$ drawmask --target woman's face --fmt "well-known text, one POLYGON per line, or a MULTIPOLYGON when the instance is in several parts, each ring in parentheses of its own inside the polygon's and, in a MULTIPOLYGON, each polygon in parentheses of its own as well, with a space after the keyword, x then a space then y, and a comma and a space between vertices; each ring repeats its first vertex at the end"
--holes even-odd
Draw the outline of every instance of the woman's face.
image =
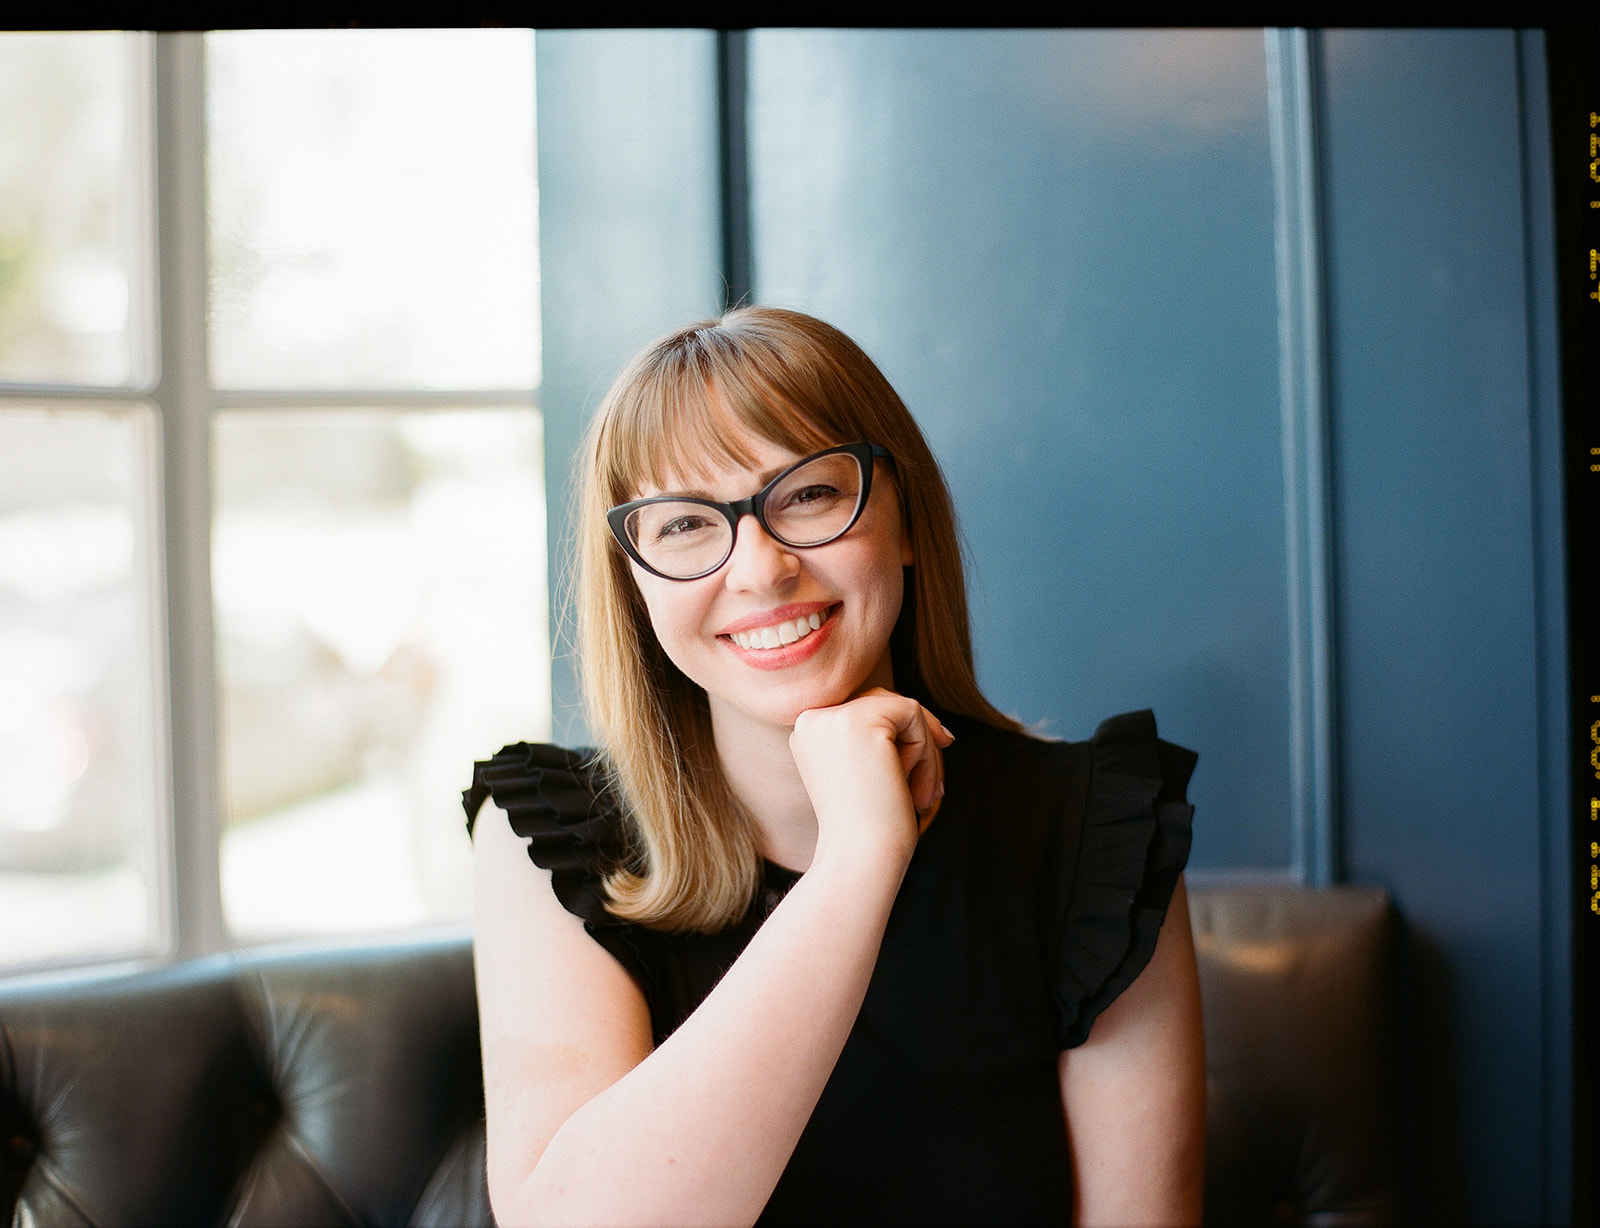
MULTIPOLYGON (((881 462, 876 470, 867 505, 851 530, 826 545, 798 550, 778 543, 748 514, 738 524, 733 552, 721 569, 694 581, 667 580, 633 565, 633 575, 644 598, 655 634, 668 656, 689 679, 704 689, 720 736, 732 732, 728 722, 750 722, 787 729, 807 709, 839 704, 866 686, 890 686, 889 639, 901 609, 904 567, 912 562, 911 544, 903 528, 895 486, 881 462)), ((719 467, 695 474, 667 473, 663 488, 643 487, 636 497, 678 493, 729 503, 750 496, 803 456, 753 436, 744 444, 755 463, 750 467, 719 467)))

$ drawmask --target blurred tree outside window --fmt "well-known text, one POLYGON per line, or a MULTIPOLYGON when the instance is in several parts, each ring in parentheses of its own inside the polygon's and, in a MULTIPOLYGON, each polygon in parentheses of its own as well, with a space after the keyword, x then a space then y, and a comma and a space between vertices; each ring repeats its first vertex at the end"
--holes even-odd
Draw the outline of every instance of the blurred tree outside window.
POLYGON ((0 36, 0 382, 114 387, 129 386, 147 378, 150 267, 146 242, 151 213, 146 109, 148 38, 110 33, 8 34, 0 36))

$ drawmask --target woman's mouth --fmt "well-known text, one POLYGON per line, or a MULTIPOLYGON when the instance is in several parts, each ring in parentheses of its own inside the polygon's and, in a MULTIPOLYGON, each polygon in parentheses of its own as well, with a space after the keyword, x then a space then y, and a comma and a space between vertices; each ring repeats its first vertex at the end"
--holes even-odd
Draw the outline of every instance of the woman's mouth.
POLYGON ((741 648, 748 650, 773 650, 788 646, 808 637, 823 626, 833 614, 837 606, 831 606, 824 610, 797 618, 745 631, 729 633, 729 638, 741 648))

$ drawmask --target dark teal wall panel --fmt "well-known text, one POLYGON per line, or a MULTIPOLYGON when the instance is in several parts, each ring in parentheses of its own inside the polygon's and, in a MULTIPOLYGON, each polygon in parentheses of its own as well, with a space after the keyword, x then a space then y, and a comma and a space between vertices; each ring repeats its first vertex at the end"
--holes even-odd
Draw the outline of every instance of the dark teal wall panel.
POLYGON ((850 331, 881 364, 921 420, 951 480, 975 564, 974 618, 981 678, 999 705, 1059 736, 1084 737, 1105 714, 1151 704, 1169 735, 1199 748, 1197 865, 1268 869, 1288 867, 1288 632, 1273 243, 1273 202, 1262 35, 1257 32, 756 32, 749 45, 753 256, 758 298, 812 311, 850 331))
POLYGON ((1324 37, 1324 140, 1340 677, 1339 700, 1344 856, 1350 878, 1389 887, 1420 936, 1444 954, 1454 1011, 1444 1052, 1454 1051, 1461 1129, 1459 1162, 1434 1175, 1459 1179, 1461 1202, 1478 1223, 1530 1222, 1558 1210, 1542 1206, 1543 1036, 1541 966, 1539 759, 1527 264, 1516 43, 1510 32, 1333 32, 1324 37))

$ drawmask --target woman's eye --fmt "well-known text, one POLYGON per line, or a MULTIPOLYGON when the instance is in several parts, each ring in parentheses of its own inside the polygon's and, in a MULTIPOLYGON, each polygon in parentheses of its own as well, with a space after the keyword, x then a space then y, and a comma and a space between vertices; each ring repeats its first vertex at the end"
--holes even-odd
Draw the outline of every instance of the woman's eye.
POLYGON ((667 520, 657 529, 656 538, 660 540, 683 536, 705 528, 707 523, 704 517, 686 515, 667 520))
POLYGON ((801 488, 788 495, 784 501, 785 505, 790 507, 807 505, 836 500, 842 497, 841 492, 835 487, 825 484, 813 484, 801 488))

